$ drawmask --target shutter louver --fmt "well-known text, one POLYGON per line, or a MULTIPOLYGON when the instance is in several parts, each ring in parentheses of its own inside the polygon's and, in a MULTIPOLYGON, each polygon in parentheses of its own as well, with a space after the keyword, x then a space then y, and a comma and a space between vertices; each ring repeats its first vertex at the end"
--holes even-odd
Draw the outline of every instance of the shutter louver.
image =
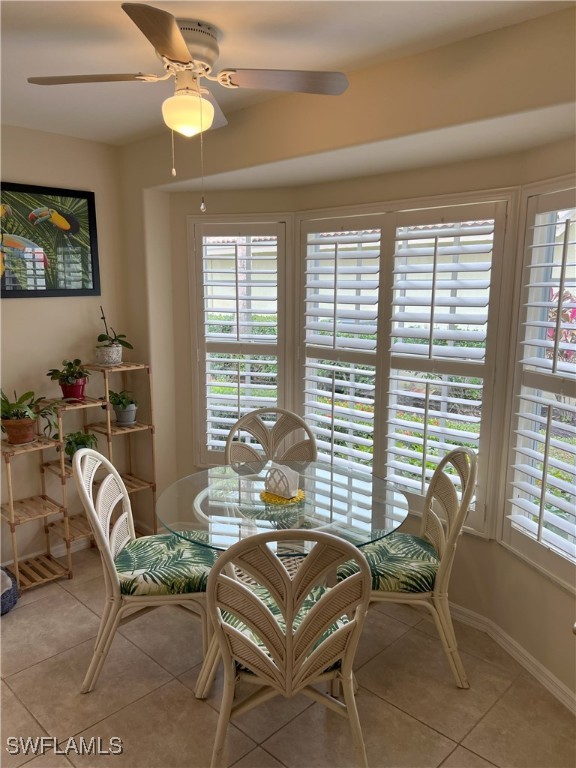
POLYGON ((569 374, 574 372, 576 354, 576 217, 569 218, 568 212, 558 212, 558 218, 553 214, 540 214, 533 229, 534 242, 530 248, 530 263, 527 268, 527 298, 525 306, 525 316, 522 364, 531 369, 569 374))
POLYGON ((495 221, 491 218, 486 220, 408 225, 397 227, 394 257, 390 352, 391 358, 388 399, 386 472, 391 481, 420 494, 425 494, 428 483, 441 457, 455 447, 466 446, 478 452, 480 445, 480 433, 495 221))
POLYGON ((306 364, 305 389, 306 418, 315 436, 319 456, 327 458, 335 464, 348 465, 352 462, 360 469, 371 470, 373 450, 375 367, 318 359, 308 359, 306 364))
POLYGON ((452 358, 484 361, 489 297, 494 221, 453 223, 424 227, 401 227, 397 230, 394 260, 394 285, 392 339, 391 350, 393 354, 426 356, 431 359, 452 358))
POLYGON ((358 469, 370 472, 372 467, 376 368, 374 359, 377 341, 378 304, 380 272, 380 229, 367 229, 351 231, 309 233, 307 239, 305 289, 305 343, 306 347, 305 388, 305 416, 315 436, 319 458, 334 464, 349 465, 351 461, 358 469))
POLYGON ((204 236, 202 240, 205 359, 205 381, 207 424, 207 446, 210 451, 223 451, 228 432, 240 415, 260 407, 278 406, 277 378, 278 372, 277 340, 278 334, 278 299, 277 294, 278 274, 278 237, 258 233, 256 226, 252 235, 204 236))
POLYGON ((511 518, 514 524, 539 541, 571 557, 576 557, 576 487, 574 481, 576 466, 576 409, 573 398, 571 403, 562 403, 553 395, 523 387, 519 400, 520 408, 515 436, 516 448, 513 481, 512 513, 511 518))
MULTIPOLYGON (((547 549, 572 560, 576 559, 576 209, 560 209, 549 211, 540 209, 534 215, 524 274, 524 291, 522 337, 520 343, 520 386, 516 401, 513 465, 511 469, 511 512, 508 516, 513 528, 540 543, 547 549)), ((539 206, 545 207, 546 197, 531 199, 539 206)))
POLYGON ((306 274, 306 344, 345 350, 374 350, 376 346, 376 333, 379 278, 380 238, 379 230, 337 234, 309 235, 307 243, 306 274))
POLYGON ((388 422, 388 440, 387 479, 419 493, 425 493, 427 484, 431 477, 438 462, 443 455, 457 446, 467 446, 478 452, 482 395, 482 386, 478 379, 468 379, 461 377, 420 374, 416 371, 395 371, 390 373, 390 404, 388 422))

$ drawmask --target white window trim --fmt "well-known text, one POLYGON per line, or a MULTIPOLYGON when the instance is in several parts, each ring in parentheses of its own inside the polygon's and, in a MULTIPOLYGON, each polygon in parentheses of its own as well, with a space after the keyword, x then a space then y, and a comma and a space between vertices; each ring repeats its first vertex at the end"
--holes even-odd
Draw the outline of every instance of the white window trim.
POLYGON ((576 594, 575 566, 573 562, 514 528, 507 516, 510 512, 511 480, 515 446, 513 438, 515 404, 521 386, 523 370, 518 350, 522 340, 521 305, 524 294, 523 276, 530 240, 531 214, 538 212, 538 205, 531 212, 531 200, 541 196, 559 197, 576 186, 576 177, 566 176, 558 179, 527 185, 520 190, 516 240, 517 245, 513 279, 514 287, 511 316, 514 333, 509 342, 513 353, 509 357, 509 365, 506 389, 508 395, 503 423, 506 424, 507 444, 503 449, 501 471, 497 474, 498 486, 497 508, 501 511, 496 520, 497 524, 495 535, 496 540, 507 549, 571 593, 576 594))
MULTIPOLYGON (((203 310, 204 303, 202 235, 212 230, 218 233, 245 234, 257 226, 277 228, 283 242, 279 242, 278 265, 278 281, 285 281, 289 287, 292 283, 291 271, 287 254, 291 252, 293 239, 293 216, 289 214, 272 214, 264 216, 259 215, 245 216, 187 216, 187 232, 191 263, 189 274, 190 315, 192 348, 191 359, 193 363, 192 390, 194 403, 206 403, 205 366, 206 347, 204 333, 203 310)), ((193 464, 198 467, 208 467, 223 462, 223 453, 208 450, 205 437, 206 422, 204 410, 200 418, 196 418, 191 426, 193 436, 193 464)), ((290 350, 291 346, 289 328, 291 310, 287 305, 285 291, 278 291, 278 311, 279 331, 277 346, 279 370, 289 370, 290 350)), ((294 384, 279 376, 278 385, 278 406, 291 409, 290 394, 294 384)))

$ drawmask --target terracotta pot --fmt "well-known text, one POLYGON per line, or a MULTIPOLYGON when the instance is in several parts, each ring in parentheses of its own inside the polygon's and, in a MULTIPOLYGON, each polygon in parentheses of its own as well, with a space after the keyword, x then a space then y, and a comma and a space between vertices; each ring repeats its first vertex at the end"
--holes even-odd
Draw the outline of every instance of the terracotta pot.
POLYGON ((87 383, 87 378, 76 380, 74 384, 59 383, 62 390, 63 398, 77 400, 81 401, 84 400, 84 390, 87 383))
POLYGON ((123 349, 120 344, 112 344, 112 345, 96 347, 95 352, 97 362, 101 365, 108 366, 118 365, 122 363, 122 353, 123 349))
POLYGON ((34 442, 37 436, 36 429, 37 419, 26 418, 24 419, 2 419, 2 426, 6 433, 8 443, 14 445, 24 444, 34 442))

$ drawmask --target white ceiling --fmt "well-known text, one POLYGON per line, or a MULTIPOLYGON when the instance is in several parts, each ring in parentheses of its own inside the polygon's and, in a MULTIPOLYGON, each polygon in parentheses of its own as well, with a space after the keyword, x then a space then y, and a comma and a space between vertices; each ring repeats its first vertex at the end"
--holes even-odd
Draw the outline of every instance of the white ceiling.
MULTIPOLYGON (((172 80, 158 83, 113 83, 43 87, 26 83, 27 77, 72 74, 147 72, 161 74, 163 69, 152 47, 116 1, 1 0, 2 123, 118 145, 162 132, 161 101, 173 93, 172 80)), ((432 0, 321 0, 313 3, 294 0, 262 0, 253 3, 240 0, 214 0, 207 2, 149 2, 179 17, 205 21, 220 29, 220 55, 215 71, 228 67, 294 69, 330 69, 350 73, 379 62, 431 48, 559 10, 574 3, 474 0, 444 1, 432 0)), ((544 110, 508 126, 486 126, 481 145, 487 154, 505 150, 512 130, 517 145, 534 145, 565 136, 573 122, 567 113, 544 110)), ((210 86, 225 115, 269 98, 283 98, 276 93, 245 90, 231 91, 211 82, 210 86)), ((370 152, 369 168, 372 173, 401 165, 403 154, 413 159, 415 146, 401 143, 384 153, 370 152), (379 168, 374 167, 374 156, 382 154, 379 168)), ((443 162, 443 151, 455 150, 455 137, 445 134, 435 137, 435 162, 443 162)), ((308 180, 322 180, 327 163, 313 163, 306 159, 308 180)), ((459 152, 478 144, 471 131, 458 134, 459 152)), ((286 184, 295 173, 303 180, 298 166, 293 163, 285 168, 286 184)), ((213 179, 213 186, 235 185, 234 179, 213 179)), ((261 178, 255 170, 253 183, 265 183, 266 169, 260 169, 261 178)), ((275 183, 284 181, 275 167, 275 183)), ((361 156, 354 157, 356 173, 361 156)), ((338 98, 310 95, 305 98, 338 98)))

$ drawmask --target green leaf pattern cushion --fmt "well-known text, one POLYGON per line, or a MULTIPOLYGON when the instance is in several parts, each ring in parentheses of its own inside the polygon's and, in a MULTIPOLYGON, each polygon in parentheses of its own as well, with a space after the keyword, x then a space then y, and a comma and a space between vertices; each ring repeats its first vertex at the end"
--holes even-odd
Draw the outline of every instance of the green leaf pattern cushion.
MULTIPOLYGON (((372 590, 376 591, 417 593, 430 591, 433 589, 440 560, 439 555, 431 544, 418 536, 396 532, 361 547, 360 549, 368 562, 372 576, 372 590)), ((351 575, 359 569, 353 562, 347 562, 338 568, 338 579, 341 580, 351 575)))
MULTIPOLYGON (((138 538, 128 543, 116 557, 115 564, 119 579, 121 593, 129 595, 178 594, 205 591, 208 575, 217 555, 216 551, 209 547, 194 543, 174 534, 160 534, 138 538)), ((186 536, 193 536, 200 541, 207 541, 207 532, 189 532, 186 536)))

